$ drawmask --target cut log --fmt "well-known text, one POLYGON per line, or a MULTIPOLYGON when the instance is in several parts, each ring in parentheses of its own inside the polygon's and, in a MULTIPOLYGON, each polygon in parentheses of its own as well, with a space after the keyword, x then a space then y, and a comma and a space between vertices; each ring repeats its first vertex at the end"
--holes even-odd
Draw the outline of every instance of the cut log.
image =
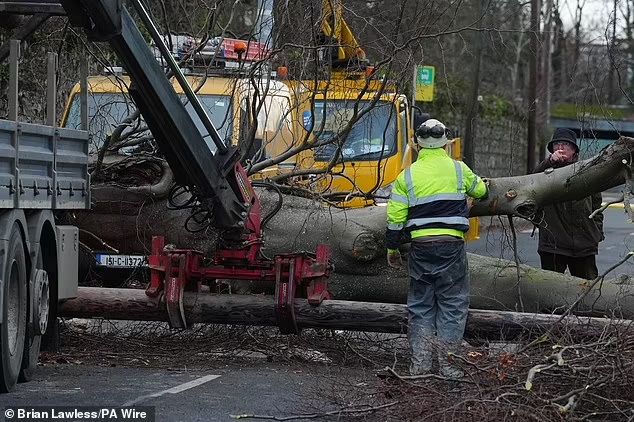
MULTIPOLYGON (((296 319, 299 328, 331 329, 396 333, 405 333, 407 329, 407 311, 405 305, 371 303, 333 300, 325 301, 317 306, 312 306, 303 299, 297 299, 295 306, 296 319)), ((84 287, 79 289, 78 297, 64 302, 59 309, 59 316, 73 318, 88 318, 97 317, 119 320, 168 321, 164 304, 147 296, 143 290, 95 288, 84 287)), ((207 293, 187 293, 184 297, 184 308, 188 324, 201 323, 269 326, 279 325, 275 315, 273 296, 219 295, 207 293)), ((521 336, 540 336, 560 317, 556 315, 536 314, 470 309, 465 337, 473 339, 509 340, 521 336)), ((557 327, 574 337, 597 336, 610 329, 631 329, 633 321, 583 317, 567 317, 557 327)))

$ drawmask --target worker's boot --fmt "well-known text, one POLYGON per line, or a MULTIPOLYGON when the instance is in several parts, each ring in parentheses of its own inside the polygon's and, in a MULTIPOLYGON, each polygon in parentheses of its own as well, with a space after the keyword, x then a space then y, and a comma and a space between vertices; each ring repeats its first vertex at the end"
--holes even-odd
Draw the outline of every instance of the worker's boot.
POLYGON ((423 362, 421 359, 416 359, 416 361, 413 357, 410 366, 410 375, 415 376, 422 375, 426 375, 431 373, 432 365, 432 360, 430 356, 429 363, 426 358, 423 362))
POLYGON ((454 354, 458 351, 459 342, 450 343, 444 342, 442 349, 444 349, 439 351, 439 363, 440 375, 448 379, 462 379, 465 375, 464 371, 456 365, 454 354))
POLYGON ((408 336, 411 356, 410 375, 422 375, 430 373, 432 369, 433 357, 433 335, 425 335, 422 329, 416 329, 412 327, 409 331, 408 336))
POLYGON ((453 380, 456 380, 464 378, 465 374, 462 369, 448 362, 446 358, 440 358, 440 375, 445 378, 453 380))

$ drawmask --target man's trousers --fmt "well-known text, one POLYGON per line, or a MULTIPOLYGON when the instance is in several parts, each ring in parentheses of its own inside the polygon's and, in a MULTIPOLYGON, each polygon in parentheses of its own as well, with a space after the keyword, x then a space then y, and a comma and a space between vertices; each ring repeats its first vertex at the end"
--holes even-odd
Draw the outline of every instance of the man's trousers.
POLYGON ((411 373, 418 374, 429 372, 432 367, 432 357, 435 349, 438 354, 441 372, 451 366, 447 360, 448 354, 456 352, 462 341, 468 314, 469 300, 469 279, 465 245, 464 241, 456 239, 456 241, 412 241, 408 264, 410 279, 410 286, 408 296, 408 335, 412 360, 411 373))

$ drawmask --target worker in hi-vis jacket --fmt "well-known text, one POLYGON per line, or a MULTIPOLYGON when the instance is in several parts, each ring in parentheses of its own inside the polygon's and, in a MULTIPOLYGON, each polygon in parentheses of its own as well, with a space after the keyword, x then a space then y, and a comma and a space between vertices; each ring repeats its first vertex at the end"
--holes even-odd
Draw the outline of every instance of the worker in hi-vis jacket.
POLYGON ((431 372, 434 351, 438 352, 440 375, 449 378, 460 378, 464 375, 461 369, 451 364, 449 356, 457 351, 463 339, 469 304, 469 279, 464 236, 469 228, 467 195, 478 200, 488 195, 488 185, 464 163, 450 158, 444 148, 448 141, 448 131, 443 123, 435 119, 428 119, 416 130, 416 138, 420 148, 417 161, 399 175, 394 184, 387 208, 387 229, 386 236, 388 265, 398 268, 402 266, 399 244, 404 230, 411 236, 411 247, 408 260, 410 283, 408 297, 408 334, 411 356, 410 373, 415 376, 431 372))

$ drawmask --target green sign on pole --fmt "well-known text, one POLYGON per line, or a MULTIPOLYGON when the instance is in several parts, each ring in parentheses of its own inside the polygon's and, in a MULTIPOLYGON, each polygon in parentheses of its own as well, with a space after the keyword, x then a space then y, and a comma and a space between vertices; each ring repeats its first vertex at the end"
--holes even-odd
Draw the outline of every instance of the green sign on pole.
POLYGON ((433 101, 435 69, 433 66, 418 66, 415 70, 415 76, 414 80, 415 84, 415 101, 429 102, 433 101))

